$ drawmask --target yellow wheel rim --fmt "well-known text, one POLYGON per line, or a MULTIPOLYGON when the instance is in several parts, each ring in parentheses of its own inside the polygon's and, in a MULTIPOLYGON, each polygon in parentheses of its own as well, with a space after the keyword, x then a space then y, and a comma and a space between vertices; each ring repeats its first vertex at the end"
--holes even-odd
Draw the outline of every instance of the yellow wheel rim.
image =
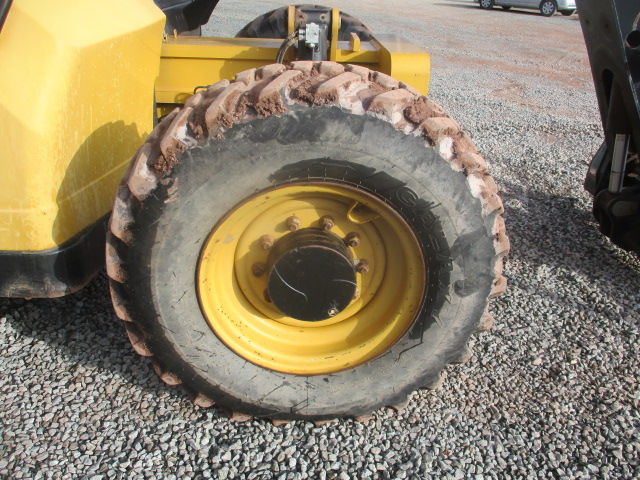
POLYGON ((412 230, 394 210, 380 199, 358 189, 335 183, 319 182, 292 184, 267 191, 246 200, 227 215, 213 230, 202 249, 197 275, 198 296, 203 314, 217 336, 238 355, 259 366, 281 372, 304 375, 325 374, 347 369, 372 359, 389 349, 407 330, 414 320, 422 304, 426 274, 423 256, 412 230), (353 301, 341 312, 326 320, 307 322, 288 317, 278 310, 265 294, 267 286, 266 275, 256 276, 253 269, 254 264, 266 262, 268 253, 260 242, 264 235, 270 235, 276 241, 290 233, 286 220, 293 216, 299 218, 301 227, 320 227, 320 218, 330 215, 336 224, 330 231, 342 238, 353 232, 357 233, 361 241, 357 247, 349 247, 354 258, 368 260, 369 272, 357 274, 357 289, 353 301))

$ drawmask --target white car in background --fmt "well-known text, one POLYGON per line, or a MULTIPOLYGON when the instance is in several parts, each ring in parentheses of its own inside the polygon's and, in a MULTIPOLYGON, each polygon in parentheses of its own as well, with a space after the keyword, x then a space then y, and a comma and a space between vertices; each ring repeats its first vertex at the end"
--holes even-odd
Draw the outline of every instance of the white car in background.
POLYGON ((576 9, 575 0, 476 0, 482 9, 491 9, 494 5, 501 6, 503 9, 508 10, 512 7, 539 10, 543 16, 552 16, 557 10, 563 15, 568 16, 574 13, 576 9))

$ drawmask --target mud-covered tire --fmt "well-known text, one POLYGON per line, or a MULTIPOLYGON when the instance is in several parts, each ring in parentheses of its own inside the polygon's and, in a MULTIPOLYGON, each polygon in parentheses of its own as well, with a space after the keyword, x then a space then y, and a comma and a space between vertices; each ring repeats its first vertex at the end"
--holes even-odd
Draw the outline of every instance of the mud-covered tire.
MULTIPOLYGON (((288 7, 282 7, 263 14, 250 22, 236 34, 236 37, 243 38, 286 38, 288 34, 288 7)), ((339 34, 339 40, 350 40, 352 32, 357 34, 362 41, 368 41, 372 33, 370 29, 357 19, 345 13, 340 12, 341 23, 339 34)), ((328 8, 317 5, 296 5, 296 7, 312 7, 325 9, 328 8)))
POLYGON ((239 73, 234 82, 222 81, 191 97, 183 109, 174 111, 157 126, 126 172, 115 201, 107 246, 107 268, 115 310, 124 323, 135 351, 150 358, 161 378, 168 384, 183 384, 199 406, 221 405, 243 419, 249 416, 267 417, 275 421, 301 419, 318 421, 347 416, 359 418, 384 405, 400 407, 414 389, 438 387, 446 364, 464 362, 472 355, 466 343, 475 331, 488 329, 493 321, 487 310, 488 299, 505 291, 501 262, 509 247, 501 215, 503 208, 485 163, 466 134, 435 103, 388 76, 357 66, 343 66, 330 62, 293 62, 289 67, 274 65, 239 73), (416 237, 425 262, 424 297, 409 327, 386 352, 354 367, 319 375, 284 374, 252 363, 228 348, 211 329, 200 305, 196 274, 204 245, 212 230, 237 206, 258 193, 310 181, 356 189, 378 199, 401 216, 416 237))

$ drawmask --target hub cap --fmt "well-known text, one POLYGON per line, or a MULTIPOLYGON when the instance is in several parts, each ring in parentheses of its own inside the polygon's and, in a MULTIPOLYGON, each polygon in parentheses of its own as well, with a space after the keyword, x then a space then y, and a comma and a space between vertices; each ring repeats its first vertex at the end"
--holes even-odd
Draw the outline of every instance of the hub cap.
POLYGON ((356 289, 356 275, 353 258, 341 238, 331 233, 312 228, 306 228, 291 233, 280 239, 270 251, 268 258, 268 292, 270 300, 285 314, 295 319, 306 321, 319 321, 333 317, 345 309, 352 302, 356 289))

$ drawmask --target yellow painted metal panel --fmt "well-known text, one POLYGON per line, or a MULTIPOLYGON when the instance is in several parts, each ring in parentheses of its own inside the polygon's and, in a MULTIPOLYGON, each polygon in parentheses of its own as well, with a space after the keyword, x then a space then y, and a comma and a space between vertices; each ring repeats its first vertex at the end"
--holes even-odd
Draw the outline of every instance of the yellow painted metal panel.
POLYGON ((333 8, 331 15, 331 39, 329 53, 329 60, 333 61, 337 61, 337 53, 339 32, 341 24, 341 18, 339 9, 333 8))
POLYGON ((295 30, 295 12, 296 8, 294 5, 290 5, 288 8, 287 18, 288 22, 288 34, 286 35, 291 35, 295 30))
POLYGON ((380 71, 387 74, 400 81, 415 88, 423 95, 427 95, 429 86, 430 68, 430 56, 424 50, 399 36, 390 34, 375 34, 372 40, 380 49, 380 56, 379 63, 380 71))
POLYGON ((160 75, 156 84, 156 102, 161 103, 183 103, 194 93, 194 88, 215 83, 222 79, 233 79, 236 73, 249 69, 273 63, 282 40, 276 39, 216 38, 210 37, 170 37, 162 46, 162 58, 160 66, 160 75))
MULTIPOLYGON (((161 104, 183 104, 194 92, 195 88, 212 84, 224 79, 232 80, 237 72, 269 64, 274 62, 282 39, 270 39, 184 37, 168 37, 162 48, 162 56, 160 68, 160 75, 156 84, 156 101, 161 104)), ((388 74, 426 94, 428 90, 429 72, 429 56, 425 51, 400 37, 389 35, 378 35, 370 42, 361 42, 358 47, 358 51, 353 51, 349 41, 341 41, 337 43, 337 49, 331 53, 338 62, 358 64, 388 74)), ((159 112, 166 113, 166 107, 160 107, 159 112)))
POLYGON ((5 182, 12 187, 0 189, 0 250, 17 251, 38 251, 57 247, 110 211, 119 180, 132 155, 153 128, 153 83, 158 74, 164 15, 152 2, 144 0, 111 0, 107 2, 28 0, 14 0, 0 38, 0 64, 12 74, 0 76, 0 155, 5 182))
POLYGON ((379 62, 380 52, 379 48, 374 44, 370 42, 361 42, 358 50, 352 50, 350 41, 339 41, 336 53, 336 61, 340 63, 352 63, 362 65, 377 70, 379 62))

